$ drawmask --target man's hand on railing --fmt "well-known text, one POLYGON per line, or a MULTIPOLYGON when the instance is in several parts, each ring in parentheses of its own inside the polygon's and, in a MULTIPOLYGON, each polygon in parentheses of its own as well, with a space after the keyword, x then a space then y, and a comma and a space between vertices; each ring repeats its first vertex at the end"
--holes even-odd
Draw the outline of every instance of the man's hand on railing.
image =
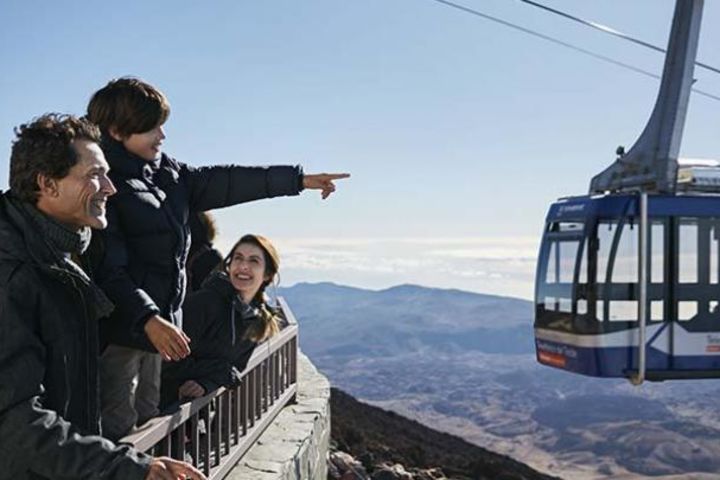
POLYGON ((146 480, 183 480, 187 479, 196 480, 208 480, 201 472, 191 465, 187 463, 167 457, 155 457, 150 465, 150 468, 146 476, 146 480))
POLYGON ((178 393, 179 398, 197 398, 201 397, 206 394, 205 389, 199 384, 193 380, 188 380, 182 384, 179 388, 178 393))
POLYGON ((161 355, 164 360, 169 361, 177 361, 182 359, 189 355, 190 351, 189 343, 190 339, 182 330, 158 315, 154 315, 147 320, 144 327, 145 332, 149 340, 161 355))

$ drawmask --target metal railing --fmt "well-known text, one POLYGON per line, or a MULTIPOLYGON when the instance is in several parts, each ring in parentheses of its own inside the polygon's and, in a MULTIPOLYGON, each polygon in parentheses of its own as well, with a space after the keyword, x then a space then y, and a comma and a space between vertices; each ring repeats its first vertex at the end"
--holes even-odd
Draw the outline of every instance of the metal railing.
POLYGON ((297 366, 298 328, 296 320, 284 299, 279 298, 280 304, 288 324, 276 335, 256 347, 237 385, 230 388, 221 388, 191 402, 181 404, 177 410, 171 414, 152 419, 121 441, 133 444, 137 449, 155 456, 168 456, 189 462, 197 467, 211 480, 223 479, 250 448, 283 407, 293 400, 297 391, 297 366))

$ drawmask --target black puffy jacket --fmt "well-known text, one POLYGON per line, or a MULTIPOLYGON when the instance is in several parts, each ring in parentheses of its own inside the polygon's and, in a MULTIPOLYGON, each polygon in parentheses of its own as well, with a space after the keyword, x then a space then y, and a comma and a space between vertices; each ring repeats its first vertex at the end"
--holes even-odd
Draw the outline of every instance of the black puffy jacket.
POLYGON ((191 355, 178 362, 164 362, 163 366, 161 387, 162 405, 166 406, 178 400, 177 395, 178 389, 186 380, 194 380, 202 386, 207 393, 220 387, 232 385, 236 380, 236 372, 243 371, 257 344, 253 341, 245 338, 248 328, 259 320, 256 309, 241 302, 227 276, 224 272, 214 272, 205 282, 200 290, 189 295, 183 308, 184 328, 191 340, 192 350, 191 355))
POLYGON ((67 267, 47 243, 24 211, 19 200, 0 192, 0 479, 70 478, 141 479, 145 477, 150 458, 127 447, 118 447, 95 435, 99 434, 98 379, 97 375, 98 357, 97 311, 86 279, 67 267))
POLYGON ((194 212, 214 209, 259 199, 285 195, 296 195, 302 190, 302 172, 299 166, 246 167, 242 166, 220 166, 193 168, 163 154, 158 161, 148 162, 126 150, 121 143, 113 140, 103 142, 103 150, 111 168, 109 176, 117 189, 117 194, 109 198, 107 206, 108 228, 95 237, 103 244, 95 250, 104 250, 104 258, 98 270, 97 281, 116 306, 116 310, 108 321, 103 323, 103 339, 110 343, 154 351, 143 330, 145 321, 156 313, 182 327, 181 307, 185 292, 185 267, 190 242, 189 217, 194 212))

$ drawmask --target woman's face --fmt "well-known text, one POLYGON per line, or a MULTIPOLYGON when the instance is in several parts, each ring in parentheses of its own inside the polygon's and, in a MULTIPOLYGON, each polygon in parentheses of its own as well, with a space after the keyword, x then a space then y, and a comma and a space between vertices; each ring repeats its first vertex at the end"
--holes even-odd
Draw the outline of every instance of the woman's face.
POLYGON ((270 279, 265 273, 265 261, 263 250, 254 244, 244 243, 236 247, 232 255, 228 273, 232 284, 235 289, 245 302, 249 303, 259 290, 263 282, 270 279))

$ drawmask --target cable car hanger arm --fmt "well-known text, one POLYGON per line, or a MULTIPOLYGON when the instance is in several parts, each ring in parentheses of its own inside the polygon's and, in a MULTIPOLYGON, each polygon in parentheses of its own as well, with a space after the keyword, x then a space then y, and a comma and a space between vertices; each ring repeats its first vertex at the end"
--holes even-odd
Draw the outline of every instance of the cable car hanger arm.
POLYGON ((675 193, 677 174, 677 162, 692 84, 702 14, 703 0, 677 0, 672 25, 660 88, 654 108, 645 128, 633 146, 625 153, 623 149, 618 149, 618 158, 612 165, 593 178, 590 184, 590 194, 596 193, 639 190, 656 193, 675 193))

